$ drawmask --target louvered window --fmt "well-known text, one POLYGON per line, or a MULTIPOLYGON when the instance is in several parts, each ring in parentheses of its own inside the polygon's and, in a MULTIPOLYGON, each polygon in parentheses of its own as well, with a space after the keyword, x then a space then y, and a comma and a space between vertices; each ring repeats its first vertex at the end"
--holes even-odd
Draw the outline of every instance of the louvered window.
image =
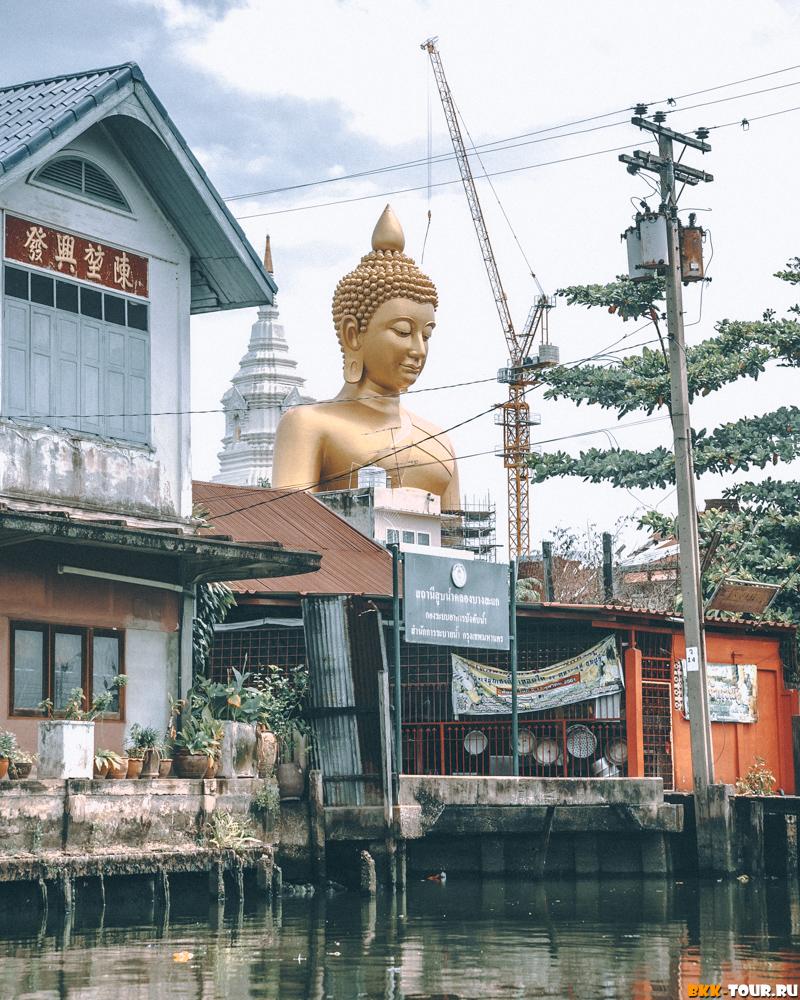
POLYGON ((92 200, 130 212, 130 206, 117 185, 105 172, 91 162, 78 157, 59 157, 48 162, 35 175, 34 180, 39 183, 80 194, 92 200))

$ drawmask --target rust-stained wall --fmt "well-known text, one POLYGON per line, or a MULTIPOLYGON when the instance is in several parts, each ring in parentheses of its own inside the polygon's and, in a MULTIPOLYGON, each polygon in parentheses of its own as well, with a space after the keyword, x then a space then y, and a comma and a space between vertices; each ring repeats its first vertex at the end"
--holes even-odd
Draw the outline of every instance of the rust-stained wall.
POLYGON ((78 435, 48 427, 36 428, 26 426, 18 421, 0 420, 0 493, 24 498, 43 499, 55 503, 69 503, 83 507, 109 508, 125 513, 176 516, 176 498, 171 494, 170 483, 152 449, 143 445, 129 444, 78 435))
MULTIPOLYGON (((778 637, 708 632, 707 637, 707 660, 714 663, 757 664, 757 704, 758 720, 754 723, 711 723, 716 782, 732 784, 745 774, 757 755, 763 758, 776 777, 778 787, 789 793, 795 793, 791 727, 791 716, 798 713, 798 693, 785 687, 778 637)), ((692 773, 689 723, 675 706, 673 697, 673 729, 675 788, 684 791, 692 790, 692 773)), ((673 642, 673 662, 684 659, 685 647, 683 635, 675 635, 673 642)))
MULTIPOLYGON (((58 574, 55 563, 12 558, 7 548, 0 559, 0 727, 13 730, 24 748, 35 752, 37 743, 37 722, 35 718, 10 717, 10 621, 20 621, 125 630, 125 670, 129 679, 124 695, 125 709, 123 721, 97 721, 94 746, 121 749, 125 730, 133 722, 165 728, 168 714, 168 692, 176 692, 179 608, 180 597, 177 593, 85 577, 58 574)), ((76 558, 80 558, 80 549, 76 547, 76 558)))

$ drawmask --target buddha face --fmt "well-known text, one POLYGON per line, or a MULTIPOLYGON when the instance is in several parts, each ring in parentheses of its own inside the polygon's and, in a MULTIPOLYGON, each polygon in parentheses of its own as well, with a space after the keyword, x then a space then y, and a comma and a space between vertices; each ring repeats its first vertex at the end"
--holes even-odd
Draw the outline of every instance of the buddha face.
POLYGON ((403 298, 394 298, 383 303, 375 310, 364 332, 358 332, 354 318, 347 317, 343 325, 343 337, 360 355, 363 362, 363 379, 384 392, 402 392, 415 383, 426 362, 429 340, 435 325, 434 305, 403 298))

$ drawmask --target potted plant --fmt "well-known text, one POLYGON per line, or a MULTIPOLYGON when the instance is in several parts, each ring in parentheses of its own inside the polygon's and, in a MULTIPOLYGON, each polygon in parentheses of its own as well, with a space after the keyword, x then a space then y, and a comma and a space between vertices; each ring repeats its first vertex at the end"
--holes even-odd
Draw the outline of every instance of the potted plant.
POLYGON ((127 778, 129 759, 127 756, 120 754, 115 754, 115 758, 108 758, 108 768, 106 777, 109 779, 123 779, 127 778))
POLYGON ((47 717, 38 724, 38 777, 43 778, 92 778, 94 759, 94 719, 111 707, 117 691, 125 686, 128 678, 124 675, 117 675, 104 692, 95 696, 88 708, 84 708, 86 700, 82 688, 76 688, 71 691, 63 711, 63 717, 54 718, 54 704, 49 698, 40 703, 39 707, 47 717))
POLYGON ((23 750, 17 747, 13 752, 9 767, 9 777, 16 780, 21 780, 29 777, 33 766, 36 761, 36 755, 23 750))
POLYGON ((233 668, 228 683, 214 682, 204 678, 198 678, 190 693, 190 704, 193 715, 209 717, 222 723, 223 735, 220 749, 218 775, 222 777, 253 777, 255 773, 256 732, 255 723, 259 710, 261 697, 260 692, 246 683, 251 674, 233 668))
POLYGON ((200 720, 189 718, 174 738, 174 746, 173 767, 178 777, 199 779, 205 777, 210 762, 218 751, 219 742, 207 726, 204 726, 200 720))
POLYGON ((163 778, 170 776, 172 770, 174 746, 173 745, 174 736, 168 730, 162 739, 162 755, 159 764, 158 777, 163 778))
POLYGON ((95 751, 94 760, 94 777, 100 779, 105 778, 113 766, 115 770, 120 769, 122 765, 122 759, 120 755, 114 751, 109 749, 99 749, 95 751))
POLYGON ((0 729, 0 779, 5 778, 8 773, 10 765, 17 750, 17 740, 15 735, 9 731, 0 729))
POLYGON ((294 758, 298 738, 308 736, 311 728, 301 714, 309 680, 308 670, 303 663, 292 668, 284 669, 271 664, 260 680, 266 697, 263 721, 277 738, 280 750, 280 760, 277 766, 276 775, 282 800, 299 798, 303 793, 305 777, 302 765, 294 758))
POLYGON ((129 755, 129 777, 153 778, 158 777, 159 768, 163 747, 163 741, 158 731, 152 727, 144 727, 135 722, 131 728, 127 744, 127 748, 129 755), (131 774, 132 762, 135 773, 131 774))

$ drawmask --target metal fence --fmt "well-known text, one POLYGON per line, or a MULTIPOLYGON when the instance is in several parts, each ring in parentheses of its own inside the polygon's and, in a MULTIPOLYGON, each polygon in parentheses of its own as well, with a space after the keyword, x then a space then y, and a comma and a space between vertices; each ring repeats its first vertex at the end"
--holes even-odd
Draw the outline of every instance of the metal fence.
MULTIPOLYGON (((521 775, 547 777, 618 777, 627 775, 627 747, 625 721, 621 719, 572 718, 526 719, 519 720, 518 748, 521 775)), ((512 771, 511 721, 457 721, 403 724, 403 770, 410 774, 468 775, 510 775, 512 771)))
POLYGON ((648 777, 659 777, 663 779, 665 789, 672 789, 674 785, 672 719, 672 680, 673 666, 671 633, 637 631, 636 636, 637 645, 642 654, 642 705, 644 774, 648 777))

